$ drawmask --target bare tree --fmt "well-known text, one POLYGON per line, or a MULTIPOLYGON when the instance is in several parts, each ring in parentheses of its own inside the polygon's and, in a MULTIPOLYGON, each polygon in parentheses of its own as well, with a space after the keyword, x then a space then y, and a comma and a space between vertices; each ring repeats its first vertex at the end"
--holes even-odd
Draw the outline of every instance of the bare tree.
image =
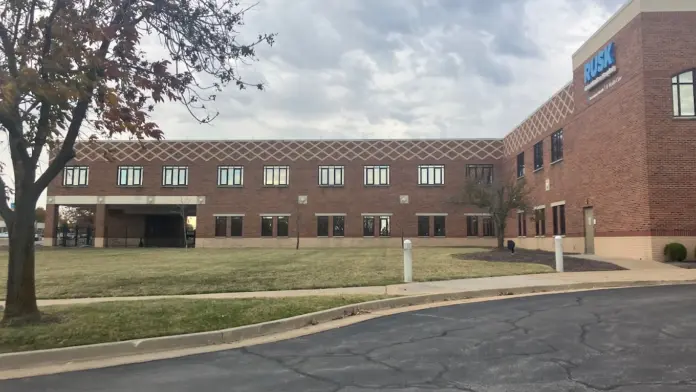
POLYGON ((475 207, 485 211, 489 214, 495 227, 498 248, 505 248, 504 242, 507 220, 511 212, 521 210, 526 212, 529 208, 529 191, 524 178, 516 179, 508 178, 489 182, 480 180, 475 178, 468 179, 460 195, 455 198, 454 202, 462 205, 475 207))

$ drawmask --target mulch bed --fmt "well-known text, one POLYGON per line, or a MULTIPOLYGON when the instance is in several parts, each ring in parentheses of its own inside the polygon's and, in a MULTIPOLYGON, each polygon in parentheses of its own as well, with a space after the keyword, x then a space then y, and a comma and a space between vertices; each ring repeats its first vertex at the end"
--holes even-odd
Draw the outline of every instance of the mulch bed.
MULTIPOLYGON (((491 262, 513 262, 543 264, 555 268, 555 253, 537 250, 517 249, 514 254, 506 250, 495 249, 491 251, 462 254, 454 256, 462 260, 475 260, 491 262)), ((564 271, 569 272, 594 271, 609 271, 624 270, 626 269, 611 263, 574 257, 566 254, 564 257, 564 271)))

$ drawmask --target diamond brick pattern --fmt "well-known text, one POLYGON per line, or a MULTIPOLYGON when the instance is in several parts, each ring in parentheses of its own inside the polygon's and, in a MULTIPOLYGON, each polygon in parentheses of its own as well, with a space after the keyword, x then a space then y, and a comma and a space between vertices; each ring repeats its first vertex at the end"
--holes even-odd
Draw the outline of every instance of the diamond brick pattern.
POLYGON ((503 140, 461 139, 463 140, 377 140, 273 141, 111 141, 81 142, 76 144, 76 162, 115 161, 121 162, 154 161, 183 162, 236 161, 252 161, 256 160, 277 162, 310 161, 362 161, 403 160, 407 161, 450 160, 495 160, 503 158, 503 140))
POLYGON ((516 128, 504 138, 504 148, 505 156, 509 156, 515 154, 532 141, 560 124, 574 112, 575 107, 573 93, 573 84, 569 83, 516 128))

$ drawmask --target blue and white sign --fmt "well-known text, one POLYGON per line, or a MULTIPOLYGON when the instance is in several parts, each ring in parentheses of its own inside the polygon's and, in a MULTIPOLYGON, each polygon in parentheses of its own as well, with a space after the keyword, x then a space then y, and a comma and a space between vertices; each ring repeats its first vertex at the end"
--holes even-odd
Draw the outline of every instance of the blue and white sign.
POLYGON ((600 51, 589 61, 584 66, 584 75, 585 91, 589 91, 610 77, 618 71, 617 67, 615 47, 614 41, 613 41, 600 51))

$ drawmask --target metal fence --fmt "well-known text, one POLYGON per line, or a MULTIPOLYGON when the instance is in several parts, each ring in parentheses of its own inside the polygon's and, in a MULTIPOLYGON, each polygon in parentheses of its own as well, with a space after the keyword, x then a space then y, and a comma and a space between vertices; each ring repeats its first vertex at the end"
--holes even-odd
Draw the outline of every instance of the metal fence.
POLYGON ((94 247, 94 230, 92 226, 80 227, 78 226, 70 227, 66 225, 57 226, 56 235, 56 245, 64 247, 94 247))

